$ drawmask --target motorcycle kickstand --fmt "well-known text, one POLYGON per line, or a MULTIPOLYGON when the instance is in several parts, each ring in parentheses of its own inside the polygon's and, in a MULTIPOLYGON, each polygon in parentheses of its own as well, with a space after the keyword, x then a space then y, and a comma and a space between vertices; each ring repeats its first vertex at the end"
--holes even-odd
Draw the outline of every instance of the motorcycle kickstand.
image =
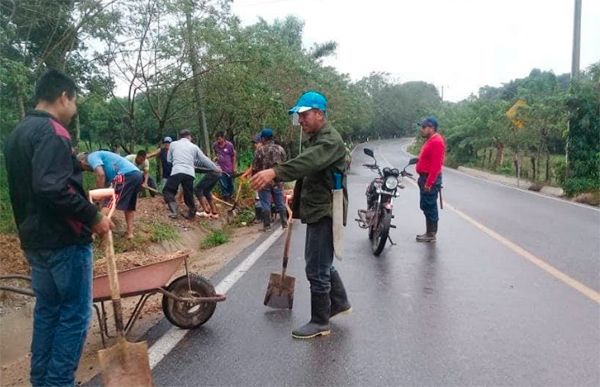
POLYGON ((396 243, 394 243, 390 236, 388 234, 388 238, 389 240, 391 245, 394 246, 398 244, 396 243))

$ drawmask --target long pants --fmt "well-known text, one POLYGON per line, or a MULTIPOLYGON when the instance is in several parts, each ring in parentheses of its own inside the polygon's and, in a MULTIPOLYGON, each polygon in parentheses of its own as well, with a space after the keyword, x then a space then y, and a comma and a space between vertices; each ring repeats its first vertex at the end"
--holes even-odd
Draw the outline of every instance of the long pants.
POLYGON ((81 356, 92 312, 92 244, 85 245, 76 245, 50 250, 26 250, 25 254, 32 269, 32 286, 36 299, 34 314, 30 378, 33 386, 74 386, 74 374, 81 356))
POLYGON ((311 293, 329 293, 331 289, 331 273, 336 269, 332 266, 334 254, 333 242, 332 219, 329 217, 325 217, 315 223, 307 224, 305 248, 305 259, 306 265, 305 269, 307 278, 310 284, 311 293))
POLYGON ((431 188, 429 192, 425 192, 424 186, 428 175, 420 175, 418 179, 418 183, 420 191, 420 208, 423 212, 427 220, 434 222, 438 222, 439 219, 437 203, 438 198, 438 194, 442 184, 442 178, 441 174, 440 174, 431 188))
POLYGON ((271 203, 274 202, 278 213, 281 213, 286 208, 284 198, 283 192, 283 188, 281 184, 275 184, 275 185, 262 189, 258 192, 260 203, 261 208, 266 212, 270 213, 271 209, 271 203))
POLYGON ((183 173, 178 173, 169 177, 163 191, 164 199, 167 204, 176 202, 175 197, 177 193, 179 186, 181 185, 183 189, 184 201, 187 206, 189 210, 192 214, 196 212, 196 207, 194 199, 193 191, 193 187, 194 177, 183 173))
POLYGON ((223 173, 219 179, 219 183, 221 192, 223 199, 229 199, 232 197, 234 188, 233 180, 233 176, 231 174, 227 174, 223 173))
POLYGON ((220 174, 216 172, 207 172, 202 178, 199 182, 194 188, 194 192, 199 200, 204 196, 208 202, 212 204, 212 190, 219 180, 220 174))

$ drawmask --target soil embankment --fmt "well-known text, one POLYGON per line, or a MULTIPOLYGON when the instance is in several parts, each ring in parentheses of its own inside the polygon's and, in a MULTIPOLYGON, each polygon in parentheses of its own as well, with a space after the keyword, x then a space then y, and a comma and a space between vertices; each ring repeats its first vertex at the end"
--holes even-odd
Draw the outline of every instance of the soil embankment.
MULTIPOLYGON (((193 223, 183 219, 171 220, 166 215, 162 198, 149 198, 138 201, 136 237, 130 242, 121 237, 125 225, 121 214, 116 215, 117 227, 115 231, 115 247, 118 263, 121 270, 143 265, 167 258, 173 252, 179 250, 191 250, 189 261, 190 271, 209 278, 228 262, 256 240, 261 235, 257 225, 229 229, 229 242, 210 249, 200 249, 201 242, 212 230, 224 228, 224 220, 213 220, 197 219, 193 223)), ((31 339, 33 309, 34 301, 29 297, 0 291, 0 386, 19 386, 28 384, 29 376, 29 347, 31 339)), ((17 236, 12 235, 0 235, 0 275, 12 273, 29 274, 29 267, 20 249, 17 236)), ((76 381, 81 384, 91 379, 97 372, 96 355, 102 344, 95 313, 83 355, 77 372, 76 381)), ((130 334, 130 339, 140 337, 163 317, 161 306, 161 295, 154 295, 147 301, 139 320, 130 334)), ((96 253, 95 275, 104 274, 102 247, 96 242, 96 253)), ((124 311, 126 318, 131 314, 137 298, 124 299, 124 311)), ((27 283, 11 281, 10 285, 23 287, 27 283)), ((185 273, 184 265, 174 276, 185 273)), ((109 315, 109 326, 112 327, 112 319, 109 315)), ((224 307, 226 303, 216 308, 224 307)), ((111 309, 108 303, 106 309, 111 309)))

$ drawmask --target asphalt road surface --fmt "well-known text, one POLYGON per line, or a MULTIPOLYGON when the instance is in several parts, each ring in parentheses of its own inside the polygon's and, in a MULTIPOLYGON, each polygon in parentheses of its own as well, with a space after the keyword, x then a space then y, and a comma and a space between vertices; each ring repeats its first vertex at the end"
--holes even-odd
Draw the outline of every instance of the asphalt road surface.
MULTIPOLYGON (((228 291, 228 300, 218 306, 213 318, 201 328, 188 333, 153 369, 156 386, 192 385, 237 386, 395 385, 424 386, 475 385, 600 386, 600 211, 469 177, 453 170, 444 170, 445 209, 441 211, 438 240, 435 244, 416 244, 415 235, 424 231, 424 218, 418 207, 418 188, 408 180, 394 207, 396 229, 390 231, 396 246, 387 246, 380 257, 372 256, 366 232, 353 222, 357 209, 365 207, 364 190, 374 174, 359 164, 370 161, 360 146, 355 152, 349 180, 350 209, 344 261, 335 263, 345 282, 354 313, 332 319, 332 335, 307 341, 291 339, 291 330, 309 319, 309 289, 303 270, 304 226, 296 226, 293 238, 289 273, 297 278, 293 311, 272 310, 262 305, 269 274, 280 267, 284 239, 280 237, 228 291)), ((406 140, 370 143, 380 164, 403 168, 409 156, 402 150, 406 140)), ((248 254, 249 250, 212 279, 216 284, 248 254)), ((167 329, 164 322, 153 334, 167 329)))

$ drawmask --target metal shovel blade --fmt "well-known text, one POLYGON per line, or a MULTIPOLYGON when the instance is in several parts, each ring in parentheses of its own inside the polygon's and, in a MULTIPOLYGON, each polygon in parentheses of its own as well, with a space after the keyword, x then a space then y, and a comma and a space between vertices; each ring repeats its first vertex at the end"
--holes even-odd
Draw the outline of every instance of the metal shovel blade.
POLYGON ((120 337, 116 344, 109 348, 98 351, 101 372, 102 384, 109 387, 118 386, 153 386, 152 377, 149 363, 148 350, 146 342, 131 343, 120 337))
POLYGON ((280 273, 271 273, 264 301, 264 305, 270 307, 278 309, 292 309, 293 305, 295 281, 295 277, 286 275, 284 276, 280 273))

